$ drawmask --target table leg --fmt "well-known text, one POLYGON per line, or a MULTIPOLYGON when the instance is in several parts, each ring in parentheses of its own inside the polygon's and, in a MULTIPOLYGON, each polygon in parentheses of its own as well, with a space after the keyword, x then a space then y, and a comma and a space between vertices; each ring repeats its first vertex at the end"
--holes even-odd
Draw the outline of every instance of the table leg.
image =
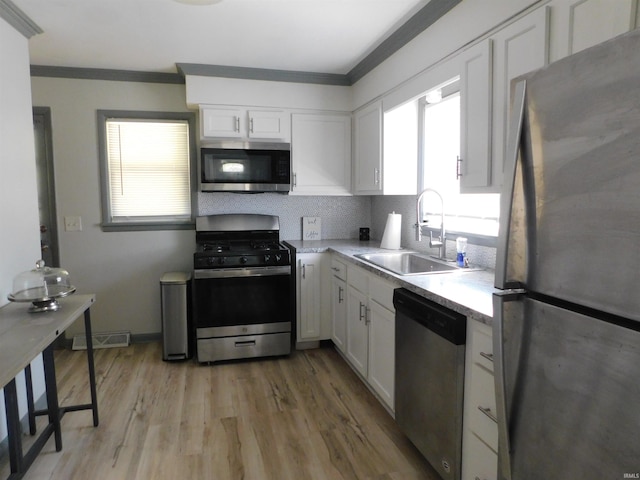
POLYGON ((43 359, 47 401, 47 411, 49 419, 49 423, 53 425, 55 439, 56 451, 61 451, 62 447, 61 426, 60 421, 61 415, 58 400, 57 385, 56 380, 54 359, 53 350, 53 342, 43 352, 43 359))
POLYGON ((89 375, 91 398, 91 403, 93 415, 93 423, 94 427, 99 425, 98 407, 96 385, 95 373, 94 356, 92 338, 92 334, 90 314, 90 310, 88 308, 84 313, 85 330, 87 349, 87 356, 89 375))
POLYGON ((15 378, 4 387, 5 409, 6 413, 8 448, 9 452, 11 473, 16 473, 24 471, 24 459, 23 457, 19 415, 17 394, 15 378))
POLYGON ((25 369, 26 397, 27 396, 28 419, 29 423, 29 431, 32 436, 36 434, 36 422, 35 407, 33 389, 32 378, 31 365, 27 365, 25 369))

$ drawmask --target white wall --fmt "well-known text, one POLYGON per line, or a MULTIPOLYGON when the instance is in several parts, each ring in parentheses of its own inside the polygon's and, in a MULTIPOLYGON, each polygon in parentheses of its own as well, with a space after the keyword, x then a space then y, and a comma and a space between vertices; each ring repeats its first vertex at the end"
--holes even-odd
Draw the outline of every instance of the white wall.
POLYGON ((351 88, 344 86, 336 86, 253 80, 234 79, 188 75, 186 79, 187 104, 195 108, 200 104, 251 106, 344 111, 352 111, 351 88))
MULTIPOLYGON (((136 232, 102 232, 100 225, 101 221, 97 125, 97 109, 108 109, 167 111, 186 111, 184 86, 143 83, 32 77, 33 105, 50 107, 52 117, 53 149, 61 265, 69 271, 72 281, 80 293, 96 293, 97 299, 92 309, 93 332, 129 331, 136 335, 161 332, 160 290, 159 279, 165 271, 189 271, 192 267, 192 256, 195 246, 195 236, 193 230, 179 230, 136 232), (82 220, 82 232, 64 232, 64 216, 80 216, 82 220)), ((82 325, 78 324, 67 332, 69 337, 82 331, 82 325)))
MULTIPOLYGON (((12 280, 16 274, 34 268, 35 262, 40 256, 35 154, 32 117, 28 45, 27 39, 11 27, 4 19, 0 18, 0 105, 0 305, 7 304, 7 296, 12 290, 12 280)), ((37 399, 44 391, 41 356, 33 364, 34 393, 37 399)), ((6 437, 4 395, 0 393, 0 438, 6 437)), ((23 375, 17 379, 22 414, 26 413, 23 375)))
POLYGON ((545 0, 466 0, 461 2, 439 20, 360 80, 353 87, 353 110, 357 109, 374 99, 399 87, 405 82, 486 33, 525 9, 535 4, 544 3, 545 0))

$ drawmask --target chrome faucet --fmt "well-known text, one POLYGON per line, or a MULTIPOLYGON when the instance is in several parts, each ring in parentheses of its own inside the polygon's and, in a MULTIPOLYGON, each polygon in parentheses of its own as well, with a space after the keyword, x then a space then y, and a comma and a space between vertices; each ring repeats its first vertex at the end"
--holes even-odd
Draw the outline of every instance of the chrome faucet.
POLYGON ((416 202, 416 241, 420 242, 422 239, 422 228, 428 225, 428 222, 421 222, 420 208, 421 200, 425 193, 429 192, 433 192, 439 197, 441 204, 441 221, 440 236, 438 240, 434 240, 432 231, 429 232, 429 245, 431 248, 438 247, 439 251, 438 258, 442 259, 446 259, 446 242, 444 218, 445 214, 443 196, 435 190, 430 188, 425 188, 418 196, 416 202))

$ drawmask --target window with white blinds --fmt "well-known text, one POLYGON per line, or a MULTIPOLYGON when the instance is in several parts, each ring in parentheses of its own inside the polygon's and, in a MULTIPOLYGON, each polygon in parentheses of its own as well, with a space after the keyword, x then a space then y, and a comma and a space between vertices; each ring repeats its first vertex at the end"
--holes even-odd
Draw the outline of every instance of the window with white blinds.
POLYGON ((174 118, 161 118, 161 114, 153 113, 149 119, 140 114, 136 117, 109 116, 108 112, 101 112, 103 155, 103 204, 103 226, 126 225, 134 224, 142 229, 146 225, 178 224, 192 221, 191 160, 191 126, 188 119, 174 118))

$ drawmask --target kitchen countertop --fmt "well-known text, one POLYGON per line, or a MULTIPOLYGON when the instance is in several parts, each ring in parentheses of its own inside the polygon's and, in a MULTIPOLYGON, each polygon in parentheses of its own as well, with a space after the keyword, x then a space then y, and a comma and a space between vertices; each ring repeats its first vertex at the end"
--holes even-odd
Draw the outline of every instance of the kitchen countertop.
POLYGON ((358 266, 381 277, 394 282, 400 286, 482 323, 491 325, 493 314, 492 295, 496 290, 494 286, 494 272, 488 269, 464 271, 450 273, 417 275, 398 275, 357 258, 353 255, 367 253, 392 252, 381 248, 379 241, 362 242, 357 240, 329 240, 306 241, 290 240, 283 242, 296 250, 296 253, 320 253, 329 251, 338 255, 341 259, 358 266))

